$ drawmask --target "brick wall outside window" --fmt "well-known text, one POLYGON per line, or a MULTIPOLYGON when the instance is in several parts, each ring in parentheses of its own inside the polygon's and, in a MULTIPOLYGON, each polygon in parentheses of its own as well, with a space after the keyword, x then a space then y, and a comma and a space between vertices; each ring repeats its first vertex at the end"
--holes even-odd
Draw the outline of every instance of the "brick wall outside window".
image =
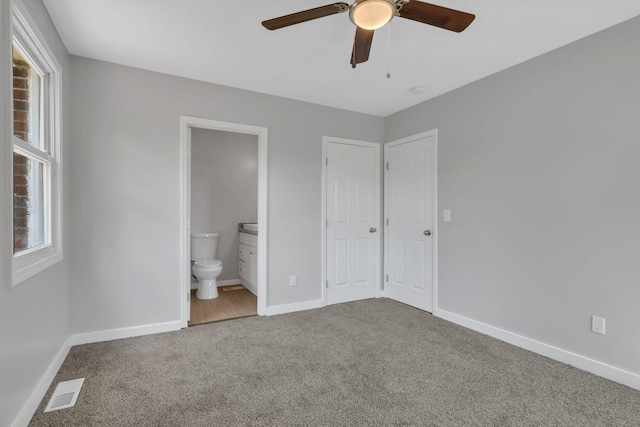
MULTIPOLYGON (((29 162, 27 158, 18 154, 14 153, 13 162, 14 212, 14 253, 28 246, 29 193, 28 181, 29 167, 29 162)), ((13 59, 13 79, 14 135, 24 141, 29 143, 29 101, 30 93, 29 89, 31 68, 28 63, 21 60, 13 59)))

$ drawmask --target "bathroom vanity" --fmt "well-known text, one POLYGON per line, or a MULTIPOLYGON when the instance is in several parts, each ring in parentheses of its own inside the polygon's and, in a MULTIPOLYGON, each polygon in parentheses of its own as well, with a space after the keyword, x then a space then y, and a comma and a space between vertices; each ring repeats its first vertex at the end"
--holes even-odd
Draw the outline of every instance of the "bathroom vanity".
POLYGON ((242 285, 255 295, 257 295, 257 265, 258 253, 257 248, 258 244, 257 231, 246 230, 240 226, 239 229, 239 250, 238 271, 240 280, 242 285))

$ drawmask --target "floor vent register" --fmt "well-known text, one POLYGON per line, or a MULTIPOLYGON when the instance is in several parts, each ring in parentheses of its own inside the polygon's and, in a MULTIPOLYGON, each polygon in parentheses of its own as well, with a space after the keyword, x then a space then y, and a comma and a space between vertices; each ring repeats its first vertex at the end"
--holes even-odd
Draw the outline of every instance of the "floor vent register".
POLYGON ((58 383, 50 400, 44 412, 48 412, 73 407, 75 404, 82 386, 85 378, 78 379, 58 383))

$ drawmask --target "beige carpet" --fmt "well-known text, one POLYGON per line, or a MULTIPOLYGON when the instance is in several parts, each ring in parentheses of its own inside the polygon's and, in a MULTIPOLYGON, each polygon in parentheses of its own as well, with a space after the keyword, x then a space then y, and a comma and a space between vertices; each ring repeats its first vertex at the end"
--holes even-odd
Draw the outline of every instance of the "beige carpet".
POLYGON ((353 426, 408 425, 435 426, 640 426, 640 392, 457 326, 391 300, 379 299, 337 305, 310 311, 270 317, 252 317, 198 326, 182 331, 73 347, 30 426, 353 426), (57 382, 80 377, 87 377, 75 407, 45 414, 41 412, 57 382))

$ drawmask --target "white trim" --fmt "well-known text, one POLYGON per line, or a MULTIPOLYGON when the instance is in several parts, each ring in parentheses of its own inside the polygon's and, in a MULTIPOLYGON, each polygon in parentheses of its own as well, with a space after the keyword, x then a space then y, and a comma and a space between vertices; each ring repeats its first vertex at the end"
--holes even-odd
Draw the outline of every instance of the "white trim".
MULTIPOLYGON (((434 153, 433 196, 433 223, 432 227, 433 231, 432 276, 432 312, 436 312, 438 305, 438 244, 439 238, 438 225, 439 221, 438 208, 438 133, 437 128, 424 132, 389 142, 384 143, 383 165, 384 177, 384 188, 383 193, 384 207, 382 223, 384 232, 383 253, 383 285, 386 284, 385 278, 388 273, 388 237, 386 220, 389 216, 389 210, 387 197, 388 191, 388 171, 386 168, 386 164, 388 157, 388 148, 410 142, 419 139, 430 137, 434 137, 434 153)), ((389 297, 383 289, 382 296, 389 297)))
POLYGON ((181 318, 183 322, 183 327, 188 327, 188 323, 191 319, 190 305, 192 296, 190 290, 192 267, 190 256, 191 212, 191 147, 191 128, 184 124, 181 117, 180 137, 181 135, 180 152, 180 222, 181 226, 180 241, 180 274, 181 280, 189 280, 189 284, 188 295, 184 295, 184 287, 181 286, 180 291, 179 301, 181 301, 181 318))
MULTIPOLYGON (((10 24, 11 41, 16 40, 28 56, 33 55, 33 65, 37 68, 44 66, 43 70, 48 82, 43 100, 45 107, 45 121, 41 131, 47 138, 48 143, 45 148, 48 156, 37 155, 37 151, 29 147, 25 149, 24 144, 18 145, 32 156, 45 160, 51 169, 45 178, 45 186, 49 187, 49 196, 45 195, 45 205, 49 205, 47 219, 47 244, 12 256, 12 275, 11 286, 15 286, 30 277, 42 271, 63 259, 63 196, 62 181, 63 177, 62 162, 62 68, 30 14, 21 0, 12 0, 11 5, 10 24)), ((13 128, 9 123, 9 129, 13 128)), ((13 243, 11 252, 13 255, 13 243)))
POLYGON ((327 143, 330 138, 323 136, 322 141, 322 156, 321 160, 322 164, 321 171, 321 249, 321 278, 320 276, 321 300, 326 307, 327 295, 327 274, 326 270, 327 266, 326 252, 327 250, 326 239, 327 233, 326 196, 327 190, 326 186, 327 172, 327 143))
POLYGON ((237 285, 240 284, 240 278, 235 278, 233 279, 217 280, 217 287, 221 287, 237 285))
MULTIPOLYGON (((326 257, 327 245, 327 216, 326 212, 327 202, 326 198, 327 194, 326 180, 327 178, 327 149, 328 143, 334 143, 368 147, 376 149, 376 162, 378 166, 376 176, 378 183, 379 194, 378 195, 379 204, 376 213, 376 229, 383 230, 380 214, 380 203, 382 203, 382 176, 380 172, 380 164, 382 144, 365 141, 323 136, 322 141, 322 156, 321 193, 321 277, 320 285, 321 289, 321 299, 327 306, 327 288, 326 284, 327 280, 327 261, 326 257)), ((382 280, 379 269, 376 279, 376 298, 381 298, 381 286, 382 280)), ((377 244, 378 257, 378 263, 380 262, 382 254, 382 245, 381 247, 382 232, 380 232, 377 244)))
MULTIPOLYGON (((234 279, 216 280, 216 287, 223 287, 228 286, 237 285, 241 284, 241 280, 242 279, 238 278, 234 279)), ((198 282, 190 282, 190 288, 191 290, 198 289, 198 282)))
POLYGON ((21 0, 12 0, 12 5, 11 14, 21 23, 21 27, 12 29, 12 34, 15 32, 19 33, 22 38, 30 42, 30 48, 35 48, 40 55, 37 60, 46 62, 60 73, 62 67, 53 54, 53 50, 49 46, 44 35, 40 31, 35 21, 31 16, 26 7, 21 0), (46 54, 44 57, 42 53, 46 54))
POLYGON ((14 286, 55 264, 63 259, 62 251, 49 244, 41 247, 37 247, 18 255, 12 255, 13 265, 13 275, 12 286, 14 286))
POLYGON ((180 121, 180 261, 180 282, 178 297, 181 303, 180 308, 182 327, 186 328, 190 319, 191 281, 190 238, 190 202, 191 184, 190 180, 191 160, 191 135, 190 120, 181 116, 180 121), (185 283, 189 281, 188 285, 185 283))
MULTIPOLYGON (((258 236, 257 287, 258 315, 265 315, 267 310, 267 272, 268 248, 267 244, 268 230, 268 129, 263 127, 258 128, 254 128, 258 133, 259 146, 258 187, 258 222, 260 229, 258 236)), ((249 128, 245 127, 245 131, 249 128)))
POLYGON ((25 157, 32 158, 42 163, 52 163, 53 157, 46 152, 38 149, 34 147, 28 143, 22 140, 14 135, 12 135, 12 142, 14 145, 14 151, 21 155, 25 157))
POLYGON ((433 186, 433 233, 434 237, 433 242, 432 278, 433 282, 432 297, 433 302, 432 306, 432 310, 436 310, 438 306, 438 253, 439 231, 438 187, 438 129, 434 129, 430 131, 433 135, 435 139, 434 150, 435 161, 434 163, 433 186))
MULTIPOLYGON (((0 246, 0 283, 4 286, 10 287, 12 283, 13 239, 13 205, 12 201, 13 193, 13 148, 11 144, 4 143, 0 149, 0 194, 4 199, 0 204, 1 211, 0 216, 0 246)), ((0 107, 0 123, 2 141, 11 141, 12 131, 12 109, 9 101, 12 97, 12 69, 7 65, 0 72, 1 77, 0 97, 3 101, 0 107)), ((0 2, 0 40, 11 40, 11 26, 12 18, 10 2, 0 2)), ((11 56, 11 47, 9 43, 4 42, 0 44, 0 55, 8 60, 11 56)))
POLYGON ((640 375, 616 367, 561 348, 557 347, 484 323, 441 309, 434 309, 433 314, 438 317, 519 347, 550 358, 557 361, 568 364, 577 368, 622 384, 640 391, 640 375))
POLYGON ((199 128, 254 135, 258 136, 258 222, 260 226, 260 232, 258 236, 258 282, 257 287, 258 315, 265 315, 267 311, 267 252, 268 216, 268 128, 262 127, 214 120, 182 115, 180 119, 180 244, 181 274, 178 298, 182 301, 181 306, 181 316, 183 327, 187 328, 189 303, 184 294, 190 292, 190 208, 189 204, 190 186, 190 173, 191 167, 189 146, 191 142, 190 128, 199 128))
POLYGON ((52 360, 45 372, 40 379, 35 388, 13 422, 11 427, 26 427, 35 413, 45 395, 52 383, 55 377, 67 356, 72 346, 72 337, 68 337, 52 360))
POLYGON ((321 299, 320 300, 316 300, 293 303, 267 307, 266 314, 268 316, 288 313, 307 310, 325 307, 326 305, 325 300, 321 299))
POLYGON ((71 338, 72 345, 77 345, 100 342, 141 336, 165 332, 180 330, 182 327, 182 321, 172 321, 168 322, 159 323, 137 326, 120 328, 98 331, 74 334, 71 338))

